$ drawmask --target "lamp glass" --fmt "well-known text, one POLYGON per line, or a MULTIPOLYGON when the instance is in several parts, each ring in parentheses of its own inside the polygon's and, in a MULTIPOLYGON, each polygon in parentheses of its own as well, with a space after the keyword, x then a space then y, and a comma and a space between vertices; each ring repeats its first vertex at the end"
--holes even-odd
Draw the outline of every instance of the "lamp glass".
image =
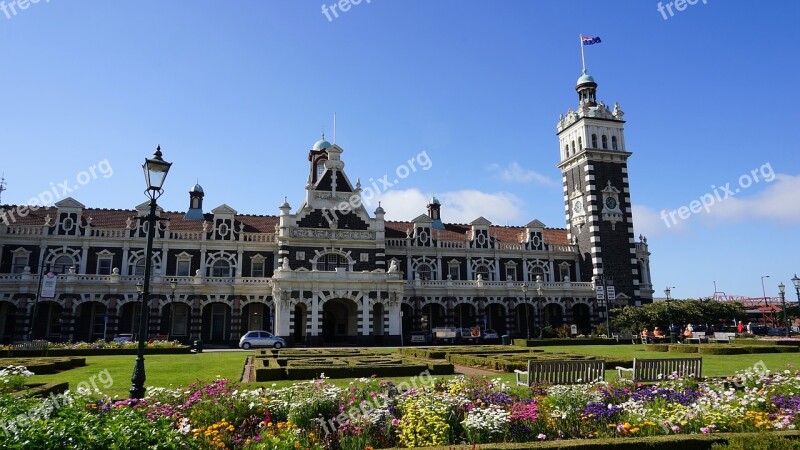
POLYGON ((174 280, 173 279, 170 283, 171 289, 174 290, 175 290, 177 286, 177 282, 174 280))
POLYGON ((783 282, 781 282, 778 286, 780 294, 784 294, 785 292, 785 286, 783 282))
POLYGON ((800 289, 800 278, 795 274, 793 278, 791 280, 793 283, 796 289, 800 289))

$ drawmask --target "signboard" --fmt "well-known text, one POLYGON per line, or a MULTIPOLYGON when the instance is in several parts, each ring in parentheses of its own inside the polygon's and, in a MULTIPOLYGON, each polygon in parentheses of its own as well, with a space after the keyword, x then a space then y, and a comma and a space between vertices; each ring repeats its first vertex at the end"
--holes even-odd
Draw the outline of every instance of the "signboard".
POLYGON ((571 335, 577 335, 578 333, 577 326, 573 324, 573 325, 570 326, 571 335))
POLYGON ((604 300, 605 298, 604 290, 603 286, 597 286, 596 289, 596 299, 599 300, 604 300))
POLYGON ((608 296, 609 300, 613 300, 616 298, 615 291, 615 287, 613 286, 608 286, 607 289, 608 296))
POLYGON ((56 289, 57 279, 57 275, 52 272, 48 272, 44 277, 42 281, 41 292, 41 298, 54 298, 56 289))

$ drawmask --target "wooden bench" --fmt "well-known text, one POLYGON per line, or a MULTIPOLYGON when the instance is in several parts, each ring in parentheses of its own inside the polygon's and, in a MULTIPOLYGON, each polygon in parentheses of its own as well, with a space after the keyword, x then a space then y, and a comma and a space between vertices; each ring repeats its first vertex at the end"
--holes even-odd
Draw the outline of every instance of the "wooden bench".
POLYGON ((12 351, 38 351, 42 352, 43 357, 47 355, 49 348, 49 342, 44 340, 35 340, 33 341, 27 341, 15 343, 12 351))
POLYGON ((692 337, 686 337, 684 340, 685 343, 690 343, 695 342, 699 344, 706 340, 706 337, 705 332, 692 332, 692 337))
POLYGON ((708 340, 709 342, 724 343, 729 343, 736 339, 736 333, 732 332, 715 332, 713 337, 709 337, 708 340))
POLYGON ((616 340, 617 343, 630 341, 632 344, 636 344, 640 343, 640 339, 639 335, 636 335, 628 333, 612 333, 612 338, 616 340))
POLYGON ((544 382, 550 384, 585 384, 604 379, 605 367, 605 360, 528 360, 528 371, 515 370, 516 384, 524 386, 531 386, 532 383, 544 382))
POLYGON ((688 357, 686 358, 644 359, 633 359, 633 368, 616 367, 618 373, 618 377, 622 378, 623 372, 631 372, 633 382, 654 382, 666 379, 676 373, 683 378, 692 378, 697 379, 701 378, 702 368, 702 357, 688 357))

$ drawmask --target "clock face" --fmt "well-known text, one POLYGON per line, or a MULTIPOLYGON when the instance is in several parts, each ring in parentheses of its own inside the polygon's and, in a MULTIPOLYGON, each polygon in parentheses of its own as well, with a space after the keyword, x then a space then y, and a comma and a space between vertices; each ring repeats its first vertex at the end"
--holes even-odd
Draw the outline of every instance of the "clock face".
POLYGON ((608 209, 616 209, 617 205, 617 201, 614 197, 610 197, 610 196, 606 198, 605 203, 608 209))
POLYGON ((574 212, 577 214, 582 214, 584 210, 582 200, 576 200, 574 204, 574 212))

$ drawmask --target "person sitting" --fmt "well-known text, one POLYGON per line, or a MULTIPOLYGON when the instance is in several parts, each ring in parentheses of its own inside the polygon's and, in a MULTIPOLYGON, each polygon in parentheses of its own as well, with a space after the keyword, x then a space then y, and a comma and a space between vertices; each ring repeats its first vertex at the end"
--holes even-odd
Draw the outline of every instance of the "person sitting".
POLYGON ((683 334, 684 341, 688 338, 692 338, 693 334, 691 329, 687 326, 684 330, 682 336, 683 334))
POLYGON ((653 332, 649 331, 648 328, 644 328, 641 333, 641 338, 644 343, 652 343, 653 341, 654 336, 653 332))
POLYGON ((659 327, 655 327, 653 334, 654 340, 655 341, 663 341, 665 337, 665 336, 663 332, 659 327))

